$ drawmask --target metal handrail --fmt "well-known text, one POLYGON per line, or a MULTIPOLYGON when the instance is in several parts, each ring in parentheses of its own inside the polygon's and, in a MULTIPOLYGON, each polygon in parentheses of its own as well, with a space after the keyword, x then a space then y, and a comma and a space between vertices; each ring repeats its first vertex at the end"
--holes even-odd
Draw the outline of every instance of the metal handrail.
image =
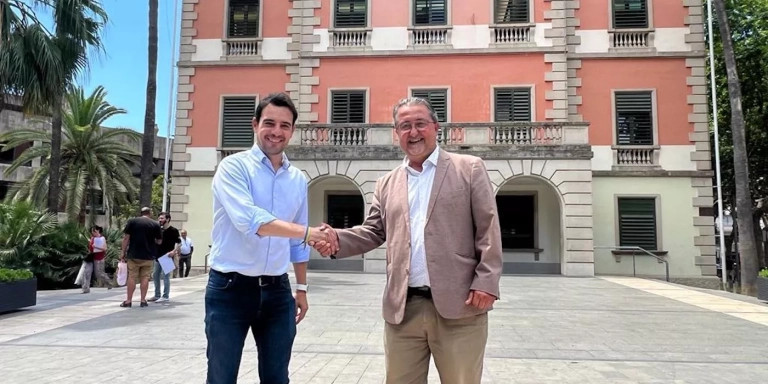
MULTIPOLYGON (((666 280, 668 283, 670 280, 669 265, 669 261, 641 247, 637 246, 598 246, 593 249, 600 249, 623 250, 632 250, 633 266, 633 277, 636 277, 636 263, 635 261, 636 251, 640 251, 648 255, 653 257, 659 261, 665 264, 666 280)), ((619 255, 620 258, 623 255, 619 255)))

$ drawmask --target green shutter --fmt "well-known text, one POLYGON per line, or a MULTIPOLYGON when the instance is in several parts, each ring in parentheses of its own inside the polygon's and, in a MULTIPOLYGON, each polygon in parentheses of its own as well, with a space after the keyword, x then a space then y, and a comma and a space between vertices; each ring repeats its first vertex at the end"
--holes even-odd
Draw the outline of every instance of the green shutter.
POLYGON ((613 27, 616 29, 630 29, 635 28, 639 29, 648 28, 649 24, 648 19, 648 15, 647 0, 612 0, 613 8, 613 27))
POLYGON ((230 0, 229 5, 229 14, 228 37, 232 38, 249 37, 259 37, 259 24, 260 0, 230 0))
POLYGON ((653 145, 653 119, 652 92, 616 92, 615 97, 617 140, 617 145, 653 145))
POLYGON ((657 240, 656 213, 656 198, 618 198, 620 246, 639 246, 646 250, 658 250, 657 240))
POLYGON ((438 122, 447 122, 447 89, 420 89, 418 90, 412 90, 412 96, 415 97, 427 100, 432 106, 436 113, 438 118, 438 122))
POLYGON ((365 104, 366 92, 362 91, 333 91, 331 94, 331 123, 365 123, 366 102, 365 104))
POLYGON ((252 121, 255 112, 256 102, 254 97, 228 97, 223 99, 222 126, 222 148, 248 148, 252 146, 254 141, 253 133, 252 121))
POLYGON ((447 0, 413 0, 414 8, 413 15, 414 13, 414 25, 447 25, 447 0))
POLYGON ((494 101, 495 105, 494 112, 495 122, 522 121, 532 121, 531 100, 531 88, 501 88, 494 91, 494 101))
POLYGON ((367 27, 367 0, 336 0, 335 6, 334 23, 334 27, 339 28, 367 27))
POLYGON ((529 10, 530 0, 495 0, 494 8, 495 14, 495 23, 498 24, 521 23, 530 23, 530 8, 529 10))

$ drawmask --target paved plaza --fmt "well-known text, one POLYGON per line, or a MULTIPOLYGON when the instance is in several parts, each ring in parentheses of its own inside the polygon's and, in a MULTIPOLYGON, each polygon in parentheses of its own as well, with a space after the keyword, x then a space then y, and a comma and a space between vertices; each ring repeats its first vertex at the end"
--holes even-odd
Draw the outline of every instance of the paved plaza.
MULTIPOLYGON (((581 278, 504 276, 501 283, 502 298, 490 314, 490 334, 485 362, 484 383, 764 383, 768 381, 768 306, 750 298, 641 279, 617 277, 581 278)), ((184 383, 203 383, 206 369, 203 298, 206 276, 192 278, 172 281, 171 302, 143 308, 118 308, 125 289, 92 289, 92 294, 82 295, 78 290, 39 292, 37 307, 0 316, 0 383, 184 383)), ((310 272, 309 315, 300 325, 290 369, 292 383, 384 383, 383 326, 380 311, 384 275, 310 272)), ((241 367, 241 383, 258 383, 255 346, 249 338, 241 367)), ((429 383, 440 383, 436 370, 432 367, 429 383)))

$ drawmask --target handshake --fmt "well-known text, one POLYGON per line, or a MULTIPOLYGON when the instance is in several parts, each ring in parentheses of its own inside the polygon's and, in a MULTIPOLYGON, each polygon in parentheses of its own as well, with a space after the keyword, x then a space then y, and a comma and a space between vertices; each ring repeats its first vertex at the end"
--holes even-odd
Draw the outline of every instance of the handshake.
POLYGON ((321 226, 315 227, 308 227, 305 241, 307 245, 311 246, 324 257, 328 257, 338 252, 339 248, 339 237, 335 230, 324 222, 321 226))

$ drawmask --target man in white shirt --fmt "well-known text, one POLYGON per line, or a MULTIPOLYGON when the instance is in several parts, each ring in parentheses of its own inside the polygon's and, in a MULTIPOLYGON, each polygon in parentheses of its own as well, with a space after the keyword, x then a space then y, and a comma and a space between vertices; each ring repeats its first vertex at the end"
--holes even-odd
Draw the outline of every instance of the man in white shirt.
POLYGON ((180 233, 181 235, 180 254, 179 265, 179 269, 178 274, 180 278, 188 277, 191 267, 191 261, 193 253, 194 247, 192 239, 188 237, 186 229, 182 229, 180 233))

